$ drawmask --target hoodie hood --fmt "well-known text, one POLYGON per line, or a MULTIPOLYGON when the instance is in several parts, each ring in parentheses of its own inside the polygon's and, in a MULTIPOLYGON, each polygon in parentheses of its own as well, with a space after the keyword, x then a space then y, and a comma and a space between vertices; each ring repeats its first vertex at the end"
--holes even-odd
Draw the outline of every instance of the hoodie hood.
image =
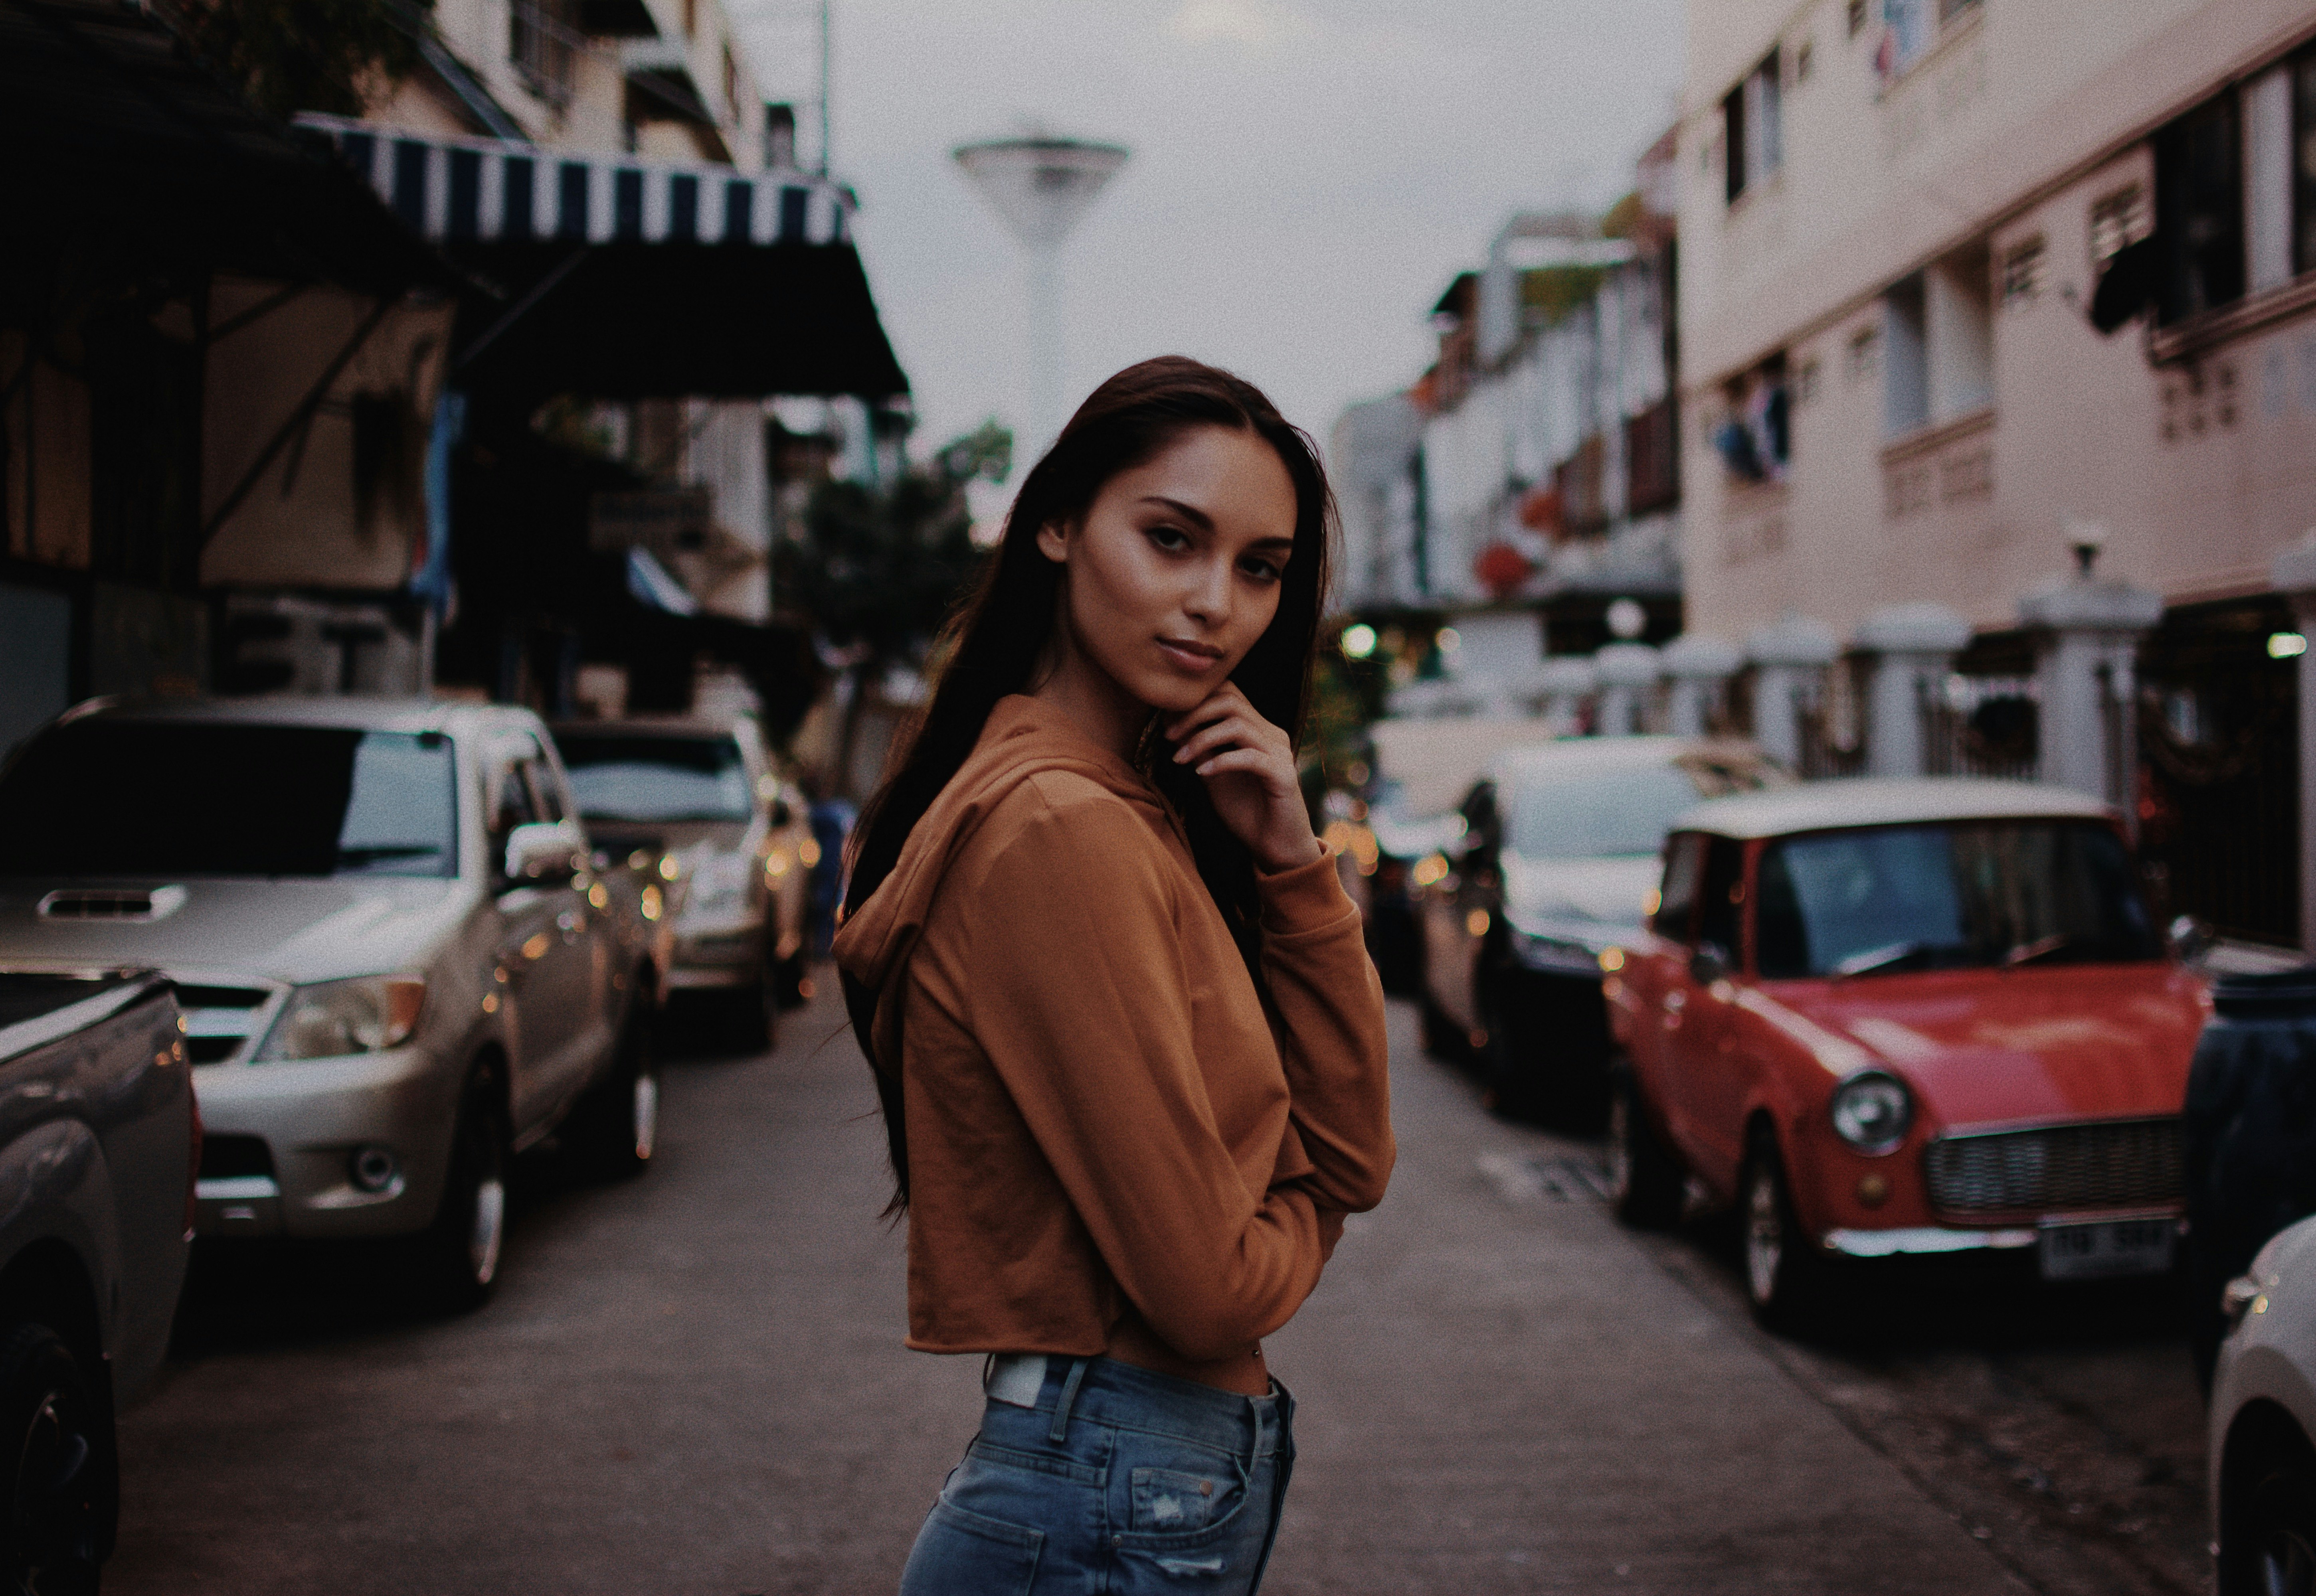
POLYGON ((878 1060, 891 1057, 899 1006, 890 1001, 949 868, 1002 801, 1024 781, 1047 772, 1067 772, 1090 779, 1171 826, 1171 813, 1148 780, 1127 762, 1092 742, 1063 712, 1025 695, 1010 695, 995 705, 973 751, 913 828, 891 873, 843 924, 833 940, 833 952, 841 970, 877 996, 872 1037, 878 1060))

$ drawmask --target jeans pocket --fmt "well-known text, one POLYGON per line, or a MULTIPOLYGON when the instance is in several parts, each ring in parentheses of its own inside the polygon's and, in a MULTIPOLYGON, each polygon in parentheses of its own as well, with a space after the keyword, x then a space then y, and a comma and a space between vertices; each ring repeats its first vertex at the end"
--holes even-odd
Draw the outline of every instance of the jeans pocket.
POLYGON ((1041 1530, 1011 1524, 938 1499, 926 1518, 906 1562, 900 1586, 901 1596, 1027 1596, 1034 1583, 1045 1538, 1041 1530))
POLYGON ((1159 1467, 1136 1467, 1130 1470, 1130 1529, 1138 1533, 1163 1533, 1201 1530, 1228 1513, 1240 1494, 1235 1467, 1225 1466, 1195 1473, 1159 1467))

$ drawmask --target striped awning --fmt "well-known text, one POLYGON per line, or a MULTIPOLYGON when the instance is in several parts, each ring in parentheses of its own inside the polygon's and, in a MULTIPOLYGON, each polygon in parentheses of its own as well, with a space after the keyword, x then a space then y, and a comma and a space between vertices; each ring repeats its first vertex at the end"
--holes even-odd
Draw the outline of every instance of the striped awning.
POLYGON ((433 242, 449 244, 557 241, 781 244, 825 244, 847 243, 851 200, 839 184, 797 171, 746 173, 725 165, 647 162, 619 155, 583 154, 490 139, 423 137, 352 120, 307 112, 298 124, 328 136, 344 157, 405 222, 433 242))
POLYGON ((853 198, 836 182, 799 172, 646 161, 491 139, 423 136, 346 119, 308 113, 298 120, 307 138, 326 139, 396 216, 491 293, 492 302, 463 306, 451 382, 463 391, 528 403, 558 392, 610 398, 844 394, 878 399, 907 392, 849 233, 853 198))

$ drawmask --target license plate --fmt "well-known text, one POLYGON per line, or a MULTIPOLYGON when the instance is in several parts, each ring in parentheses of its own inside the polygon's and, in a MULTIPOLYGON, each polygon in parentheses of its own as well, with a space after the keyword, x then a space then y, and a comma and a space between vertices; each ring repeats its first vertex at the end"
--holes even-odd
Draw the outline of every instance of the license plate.
POLYGON ((2052 1281, 2163 1273, 2172 1266, 2178 1223, 2169 1217, 2081 1224, 2046 1224, 2040 1232, 2039 1254, 2042 1277, 2052 1281))

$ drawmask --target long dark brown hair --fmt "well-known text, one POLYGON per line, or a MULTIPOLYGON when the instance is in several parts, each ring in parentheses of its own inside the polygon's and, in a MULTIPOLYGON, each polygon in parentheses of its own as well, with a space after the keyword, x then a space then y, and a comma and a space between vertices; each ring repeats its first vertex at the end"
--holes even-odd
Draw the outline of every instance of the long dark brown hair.
MULTIPOLYGON (((1064 569, 1037 546, 1041 528, 1080 522, 1109 481, 1151 460, 1189 430, 1210 425, 1257 435, 1275 451, 1294 484, 1297 517, 1273 620, 1230 676, 1257 712, 1300 743, 1324 597, 1334 507, 1317 449, 1256 387, 1228 372, 1181 357, 1161 357, 1120 370, 1090 395, 1023 482, 1009 513, 1001 542, 933 649, 940 666, 925 711, 904 732, 882 782, 865 805, 854 832, 844 911, 849 917, 894 870, 911 831, 970 755, 999 699, 1027 688, 1056 624, 1064 569)), ((1252 857, 1217 817, 1201 779, 1169 759, 1145 759, 1145 772, 1182 817, 1193 859, 1260 989, 1259 905, 1252 857)), ((846 974, 842 985, 855 1034, 874 1068, 895 1185, 890 1213, 906 1210, 910 1185, 901 1058, 879 1058, 870 1032, 877 995, 846 974)))

